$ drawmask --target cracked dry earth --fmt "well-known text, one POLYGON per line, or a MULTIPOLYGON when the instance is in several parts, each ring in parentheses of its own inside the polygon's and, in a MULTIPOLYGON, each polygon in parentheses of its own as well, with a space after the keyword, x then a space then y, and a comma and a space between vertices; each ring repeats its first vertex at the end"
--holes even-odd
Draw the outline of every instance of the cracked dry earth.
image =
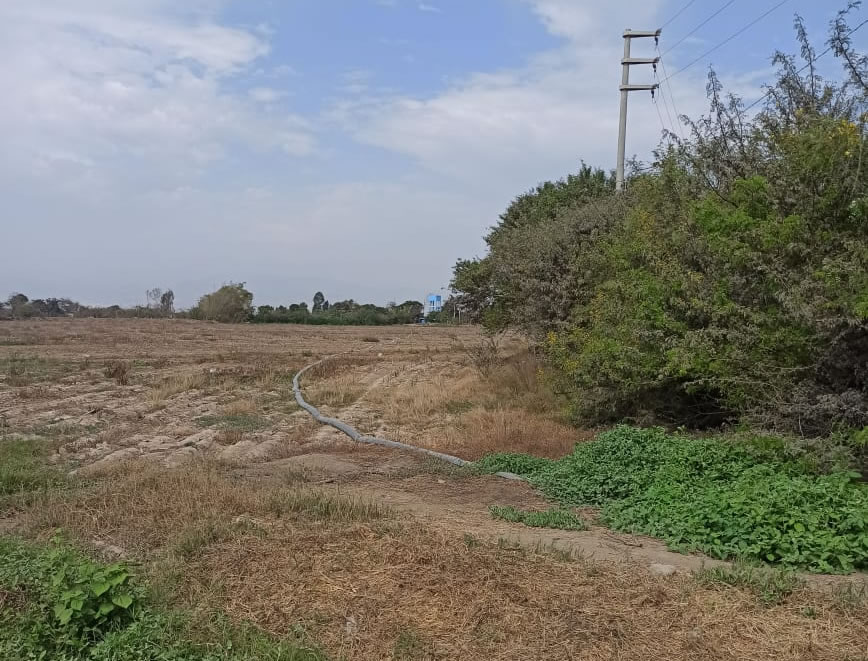
MULTIPOLYGON (((307 399, 328 415, 336 416, 365 433, 448 452, 471 460, 493 450, 524 450, 551 456, 567 453, 574 443, 590 436, 552 420, 550 414, 528 415, 528 378, 519 365, 500 375, 508 387, 499 390, 477 375, 468 350, 482 342, 473 328, 395 327, 378 329, 227 325, 177 320, 41 320, 0 325, 0 426, 4 435, 42 436, 56 448, 55 460, 83 474, 130 459, 153 459, 170 468, 201 457, 223 462, 241 477, 265 481, 283 479, 287 470, 302 471, 316 484, 416 514, 432 526, 449 532, 537 547, 566 549, 589 558, 685 572, 721 563, 699 556, 673 553, 657 540, 615 533, 596 525, 582 532, 534 529, 490 519, 490 504, 543 510, 547 505, 527 484, 457 472, 439 462, 410 453, 355 444, 333 428, 316 425, 294 402, 291 380, 297 370, 326 356, 337 356, 306 375, 302 385, 307 399)), ((809 578, 815 584, 865 581, 864 576, 809 578)), ((517 340, 506 340, 500 350, 507 356, 524 350, 517 340)))

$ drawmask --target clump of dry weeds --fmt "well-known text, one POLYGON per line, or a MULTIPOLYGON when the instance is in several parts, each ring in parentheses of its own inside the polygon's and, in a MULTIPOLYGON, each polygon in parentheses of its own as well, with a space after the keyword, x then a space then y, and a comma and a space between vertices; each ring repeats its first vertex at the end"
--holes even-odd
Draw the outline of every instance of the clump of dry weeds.
POLYGON ((119 385, 124 386, 129 384, 130 376, 132 371, 132 367, 129 362, 125 361, 117 360, 109 363, 105 366, 103 372, 105 377, 113 380, 119 385))

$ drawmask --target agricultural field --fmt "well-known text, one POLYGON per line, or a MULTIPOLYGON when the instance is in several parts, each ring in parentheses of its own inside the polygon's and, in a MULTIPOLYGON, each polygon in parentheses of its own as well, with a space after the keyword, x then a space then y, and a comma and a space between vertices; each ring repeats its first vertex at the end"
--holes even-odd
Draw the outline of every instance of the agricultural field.
POLYGON ((0 323, 0 582, 0 658, 85 659, 822 659, 868 659, 868 611, 864 574, 809 574, 722 562, 694 553, 676 553, 658 539, 616 531, 601 524, 598 509, 557 506, 532 485, 442 463, 411 452, 361 445, 314 421, 295 402, 291 380, 299 369, 328 357, 301 380, 307 402, 369 434, 474 460, 523 453, 557 461, 598 434, 569 425, 534 356, 519 337, 505 336, 494 342, 472 327, 401 326, 365 328, 224 324, 179 320, 59 320, 0 323), (76 588, 62 591, 45 576, 60 577, 76 588))

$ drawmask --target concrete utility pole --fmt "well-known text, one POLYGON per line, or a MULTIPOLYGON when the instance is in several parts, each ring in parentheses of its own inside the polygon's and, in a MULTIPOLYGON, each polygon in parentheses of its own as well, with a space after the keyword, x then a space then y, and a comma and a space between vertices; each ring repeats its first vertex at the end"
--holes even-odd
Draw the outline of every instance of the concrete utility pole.
POLYGON ((625 176, 625 159, 628 97, 630 91, 653 91, 659 88, 659 84, 641 85, 631 85, 629 81, 630 67, 639 64, 650 64, 656 66, 660 59, 659 57, 649 58, 631 58, 631 41, 635 38, 653 38, 658 39, 662 31, 659 29, 655 31, 633 31, 628 29, 623 33, 624 43, 624 55, 622 61, 622 79, 620 89, 621 93, 617 164, 616 177, 616 190, 620 192, 624 190, 625 176))

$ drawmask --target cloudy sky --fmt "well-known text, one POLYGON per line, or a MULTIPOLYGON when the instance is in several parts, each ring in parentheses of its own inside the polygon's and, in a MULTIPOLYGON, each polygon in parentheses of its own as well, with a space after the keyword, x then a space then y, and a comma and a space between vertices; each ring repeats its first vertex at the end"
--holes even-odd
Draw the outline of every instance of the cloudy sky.
MULTIPOLYGON (((455 259, 483 253, 482 235, 514 196, 540 182, 576 170, 580 161, 609 168, 614 166, 623 28, 651 29, 670 21, 687 0, 292 0, 2 0, 0 7, 0 136, 0 295, 21 290, 32 297, 67 296, 89 303, 137 304, 149 287, 173 288, 181 306, 226 281, 246 281, 258 304, 307 300, 319 288, 333 301, 345 298, 379 302, 421 297, 446 285, 455 259)), ((769 57, 776 48, 793 50, 792 15, 802 13, 818 41, 842 0, 789 0, 751 29, 673 78, 671 93, 679 113, 694 115, 703 112, 706 68, 712 63, 732 90, 754 99, 770 76, 769 57)), ((659 46, 669 75, 776 5, 778 0, 696 0, 666 26, 659 46), (724 6, 720 13, 685 39, 681 39, 724 6)), ((673 108, 653 105, 649 94, 632 95, 628 152, 647 159, 658 140, 673 108)), ((652 81, 652 70, 635 69, 635 82, 652 81)), ((635 53, 652 55, 655 44, 636 42, 635 53)))

